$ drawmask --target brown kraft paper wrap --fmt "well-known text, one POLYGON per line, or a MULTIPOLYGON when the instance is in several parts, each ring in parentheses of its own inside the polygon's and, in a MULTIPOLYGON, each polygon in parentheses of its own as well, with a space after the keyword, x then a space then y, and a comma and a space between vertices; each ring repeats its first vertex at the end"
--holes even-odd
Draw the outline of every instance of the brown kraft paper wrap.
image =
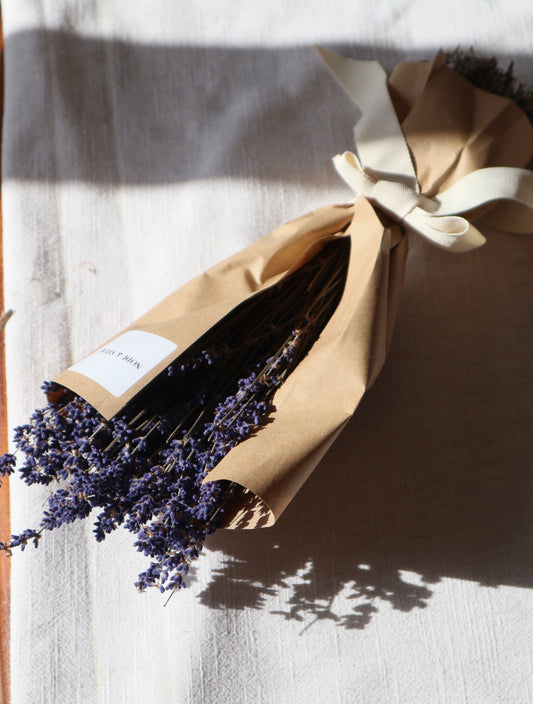
MULTIPOLYGON (((54 380, 76 392, 109 418, 207 330, 246 298, 272 285, 319 250, 324 242, 337 237, 349 237, 351 244, 345 288, 340 303, 312 349, 275 394, 273 421, 230 451, 208 476, 208 481, 228 480, 245 489, 233 503, 226 527, 252 527, 274 523, 330 447, 381 370, 389 346, 400 299, 407 251, 407 237, 404 230, 362 196, 352 205, 329 205, 288 223, 184 285, 127 328, 154 333, 175 343, 177 347, 120 397, 114 396, 88 377, 68 369, 54 380)), ((413 158, 422 192, 432 197, 476 169, 491 166, 525 166, 533 155, 533 126, 513 101, 476 88, 445 65, 441 54, 432 62, 412 62, 398 65, 389 79, 389 90, 413 158)), ((505 206, 495 206, 488 215, 495 214, 494 223, 501 226, 505 206)))

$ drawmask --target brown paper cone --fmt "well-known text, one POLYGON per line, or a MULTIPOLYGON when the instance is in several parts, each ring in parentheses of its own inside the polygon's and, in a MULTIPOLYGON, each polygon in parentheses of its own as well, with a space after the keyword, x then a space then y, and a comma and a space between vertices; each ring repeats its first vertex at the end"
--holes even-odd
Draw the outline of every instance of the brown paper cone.
MULTIPOLYGON (((256 434, 232 449, 209 475, 209 481, 232 481, 243 489, 233 500, 227 523, 228 527, 252 527, 271 524, 278 518, 341 431, 383 365, 399 305, 408 241, 400 226, 390 221, 362 197, 352 206, 328 206, 294 220, 216 266, 176 291, 127 329, 152 332, 174 342, 178 347, 119 398, 75 371, 66 371, 54 380, 78 393, 109 418, 174 359, 240 302, 280 280, 285 274, 314 254, 328 238, 346 236, 352 241, 344 294, 338 306, 317 342, 275 395, 273 420, 256 434)), ((481 91, 444 66, 441 55, 433 62, 417 62, 399 65, 390 77, 390 91, 412 153, 422 191, 432 196, 471 171, 486 166, 524 166, 533 154, 533 127, 512 101, 481 91)))

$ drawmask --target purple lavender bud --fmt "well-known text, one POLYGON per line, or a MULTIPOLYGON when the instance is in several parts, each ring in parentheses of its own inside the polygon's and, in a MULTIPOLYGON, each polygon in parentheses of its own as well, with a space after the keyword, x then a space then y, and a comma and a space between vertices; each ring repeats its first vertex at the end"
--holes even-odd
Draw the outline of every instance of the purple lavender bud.
MULTIPOLYGON (((20 474, 28 484, 62 482, 54 491, 43 514, 39 532, 29 529, 0 546, 6 553, 18 545, 22 550, 30 540, 37 546, 42 532, 88 516, 95 509, 99 509, 94 525, 95 540, 100 541, 121 524, 135 536, 134 547, 152 560, 135 585, 142 591, 151 586, 163 591, 185 587, 190 562, 198 558, 207 535, 215 530, 224 514, 226 490, 219 482, 203 482, 209 473, 232 448, 260 429, 271 410, 274 393, 315 340, 341 296, 349 241, 341 239, 324 247, 324 255, 307 263, 276 286, 248 300, 213 328, 196 346, 188 350, 109 421, 77 395, 49 381, 41 387, 49 399, 46 408, 34 412, 28 424, 15 428, 14 443, 22 458, 20 474), (315 300, 312 293, 332 292, 324 304, 322 295, 315 300)), ((14 455, 0 457, 0 477, 13 473, 16 462, 14 455)))
POLYGON ((16 457, 11 454, 6 454, 0 457, 0 476, 7 476, 14 473, 16 465, 16 457))

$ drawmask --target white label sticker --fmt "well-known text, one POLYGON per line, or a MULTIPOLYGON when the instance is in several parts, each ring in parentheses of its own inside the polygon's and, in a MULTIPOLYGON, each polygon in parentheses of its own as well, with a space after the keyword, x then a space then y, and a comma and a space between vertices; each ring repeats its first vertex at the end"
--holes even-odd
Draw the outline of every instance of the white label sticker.
POLYGON ((119 397, 176 349, 177 345, 173 342, 156 334, 137 330, 133 330, 124 333, 68 369, 88 377, 99 384, 115 396, 119 397))

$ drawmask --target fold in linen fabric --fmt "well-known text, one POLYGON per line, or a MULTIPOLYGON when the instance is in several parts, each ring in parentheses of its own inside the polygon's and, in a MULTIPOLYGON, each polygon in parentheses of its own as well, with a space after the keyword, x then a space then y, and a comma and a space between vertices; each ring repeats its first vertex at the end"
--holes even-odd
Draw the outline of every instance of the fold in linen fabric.
MULTIPOLYGON (((532 381, 528 373, 533 339, 531 270, 533 251, 529 238, 483 228, 488 244, 467 256, 453 257, 412 240, 403 299, 388 362, 377 382, 317 470, 273 529, 247 532, 222 531, 211 537, 187 588, 166 605, 158 593, 138 595, 132 584, 145 563, 121 530, 97 545, 88 526, 73 524, 12 558, 11 681, 13 704, 184 703, 428 702, 532 702, 530 677, 532 593, 530 497, 532 381)), ((329 203, 343 203, 353 197, 329 163, 332 155, 351 148, 355 110, 331 79, 312 47, 315 42, 360 58, 376 58, 390 70, 397 61, 433 57, 438 49, 472 45, 507 62, 512 57, 519 77, 533 81, 532 11, 513 1, 503 10, 478 0, 467 6, 454 0, 428 11, 417 1, 307 3, 288 10, 277 0, 258 10, 239 0, 231 8, 213 0, 194 5, 161 0, 149 8, 139 0, 3 0, 6 75, 2 180, 4 235, 5 305, 16 310, 6 329, 9 426, 23 422, 43 400, 39 387, 195 275, 292 218, 329 203)), ((11 481, 13 532, 38 522, 46 496, 11 481)))

